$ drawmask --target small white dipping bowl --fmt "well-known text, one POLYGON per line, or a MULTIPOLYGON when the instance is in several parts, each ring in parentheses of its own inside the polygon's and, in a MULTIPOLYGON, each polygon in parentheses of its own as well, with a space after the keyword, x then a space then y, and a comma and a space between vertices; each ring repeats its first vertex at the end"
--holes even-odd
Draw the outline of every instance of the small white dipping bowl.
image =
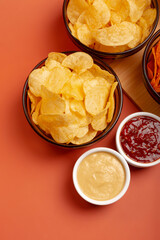
POLYGON ((157 116, 157 115, 147 112, 138 112, 134 113, 126 117, 120 124, 117 130, 116 135, 116 146, 118 151, 126 160, 129 164, 135 167, 143 168, 146 167, 150 167, 158 164, 159 162, 160 164, 160 159, 157 160, 150 163, 142 163, 135 161, 137 160, 133 160, 128 156, 127 156, 122 147, 120 141, 120 134, 123 127, 129 120, 135 117, 140 116, 147 116, 157 120, 160 121, 160 117, 157 116))
POLYGON ((113 203, 119 200, 126 192, 129 186, 130 180, 130 170, 128 165, 126 161, 122 155, 121 155, 116 151, 112 149, 103 147, 97 147, 99 148, 94 148, 86 152, 79 157, 74 166, 73 171, 73 182, 76 190, 81 197, 88 202, 93 204, 96 205, 108 205, 113 203), (101 201, 92 199, 85 195, 79 186, 77 178, 77 170, 80 164, 83 160, 85 158, 89 155, 98 152, 104 152, 109 153, 115 156, 121 163, 124 169, 125 173, 125 182, 123 188, 120 193, 113 198, 108 200, 101 201))

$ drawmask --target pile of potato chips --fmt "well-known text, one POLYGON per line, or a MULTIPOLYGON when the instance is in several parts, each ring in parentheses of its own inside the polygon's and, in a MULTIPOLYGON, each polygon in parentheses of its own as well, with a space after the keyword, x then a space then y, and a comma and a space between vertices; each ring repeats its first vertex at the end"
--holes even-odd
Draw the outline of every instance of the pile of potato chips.
POLYGON ((151 84, 156 92, 159 93, 160 93, 160 41, 158 41, 158 43, 154 46, 152 48, 151 54, 149 60, 149 62, 147 64, 147 70, 148 76, 151 82, 151 84))
POLYGON ((79 40, 80 42, 89 47, 99 51, 113 53, 118 52, 122 52, 126 50, 131 49, 142 43, 149 34, 157 14, 156 9, 151 7, 151 0, 85 0, 69 0, 67 8, 67 16, 69 20, 68 24, 73 36, 79 40))
POLYGON ((50 52, 45 62, 45 65, 32 71, 29 76, 28 81, 29 89, 28 94, 31 104, 31 113, 33 122, 37 125, 47 134, 51 135, 54 140, 58 143, 63 143, 82 144, 88 142, 94 138, 99 131, 103 131, 107 126, 107 125, 112 119, 114 112, 115 105, 114 98, 114 92, 118 83, 115 79, 115 77, 107 71, 95 64, 92 57, 86 53, 82 52, 75 52, 68 55, 62 53, 50 52))

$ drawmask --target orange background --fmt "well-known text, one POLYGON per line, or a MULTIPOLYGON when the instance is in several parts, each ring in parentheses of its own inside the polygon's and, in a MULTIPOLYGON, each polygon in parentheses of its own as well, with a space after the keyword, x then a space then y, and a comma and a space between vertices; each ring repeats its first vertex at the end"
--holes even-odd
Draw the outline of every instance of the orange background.
MULTIPOLYGON (((77 50, 67 35, 62 18, 62 0, 0 0, 0 42, 1 52, 0 64, 1 68, 0 75, 1 86, 0 99, 0 150, 0 240, 49 240, 53 239, 57 240, 98 240, 96 239, 104 240, 108 239, 115 240, 119 239, 124 240, 158 240, 160 233, 159 223, 160 219, 160 196, 159 177, 160 165, 146 169, 138 169, 131 167, 131 183, 129 189, 124 197, 116 203, 110 206, 98 207, 91 205, 80 198, 73 187, 72 178, 72 169, 77 158, 85 151, 93 147, 103 146, 115 149, 115 134, 118 124, 115 127, 105 139, 91 147, 85 149, 71 150, 60 149, 44 141, 32 130, 24 116, 22 105, 22 89, 27 76, 31 69, 51 51, 56 51, 77 50)), ((124 101, 123 110, 119 122, 127 115, 139 110, 124 94, 124 101)))

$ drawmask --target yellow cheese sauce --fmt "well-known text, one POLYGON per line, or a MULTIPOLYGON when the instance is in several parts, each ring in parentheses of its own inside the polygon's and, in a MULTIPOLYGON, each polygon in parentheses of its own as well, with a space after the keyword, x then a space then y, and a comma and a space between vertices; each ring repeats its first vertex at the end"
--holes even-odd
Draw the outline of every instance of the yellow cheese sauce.
POLYGON ((79 186, 80 187, 82 192, 87 196, 92 199, 101 201, 108 200, 113 198, 120 193, 123 188, 125 181, 125 171, 122 164, 121 163, 115 156, 110 153, 104 152, 96 152, 98 153, 93 153, 84 158, 80 164, 77 170, 77 178, 79 186))

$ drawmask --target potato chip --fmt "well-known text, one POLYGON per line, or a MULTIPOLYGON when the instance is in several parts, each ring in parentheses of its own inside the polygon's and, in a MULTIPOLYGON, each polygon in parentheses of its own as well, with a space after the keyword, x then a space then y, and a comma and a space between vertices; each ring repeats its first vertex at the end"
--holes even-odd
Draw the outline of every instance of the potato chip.
POLYGON ((38 122, 38 117, 40 112, 41 102, 41 101, 37 103, 35 110, 32 114, 32 119, 33 121, 37 126, 38 122))
POLYGON ((76 112, 82 116, 86 116, 86 112, 85 108, 84 103, 83 101, 79 101, 74 99, 70 101, 70 109, 74 112, 76 112))
POLYGON ((108 108, 110 107, 110 103, 108 101, 107 105, 104 110, 103 109, 100 113, 93 117, 92 122, 91 120, 91 125, 94 130, 98 131, 102 131, 106 128, 108 123, 107 124, 107 119, 106 114, 107 116, 108 108))
POLYGON ((104 45, 109 46, 119 46, 127 44, 131 41, 132 41, 134 37, 133 34, 132 28, 133 24, 129 22, 125 21, 119 24, 114 25, 110 27, 103 28, 96 31, 94 36, 95 36, 96 41, 104 45))
POLYGON ((42 100, 41 105, 41 114, 61 114, 65 112, 65 106, 66 108, 65 100, 59 95, 50 91, 44 86, 42 86, 41 91, 42 100))
POLYGON ((47 81, 49 77, 50 73, 50 71, 45 67, 41 67, 43 68, 39 68, 32 71, 29 76, 28 81, 29 88, 32 93, 37 97, 40 97, 41 95, 41 86, 46 84, 47 81))
POLYGON ((64 85, 61 91, 61 93, 64 97, 70 99, 68 98, 73 98, 77 100, 81 100, 80 101, 84 99, 83 84, 82 86, 83 80, 83 79, 78 76, 77 75, 73 73, 71 77, 64 85))
POLYGON ((48 80, 45 85, 49 91, 50 90, 52 92, 56 93, 60 93, 64 85, 67 81, 69 81, 70 78, 72 74, 70 70, 61 66, 59 67, 57 67, 53 68, 51 72, 49 78, 48 76, 48 80))
POLYGON ((142 34, 142 30, 141 30, 140 26, 139 26, 136 24, 132 24, 133 37, 134 37, 132 41, 131 41, 127 44, 129 48, 133 48, 137 46, 141 41, 142 34))
POLYGON ((143 13, 143 8, 139 8, 136 3, 135 1, 131 0, 127 0, 129 5, 130 10, 129 14, 131 21, 131 22, 136 23, 141 17, 143 13))
POLYGON ((66 57, 67 55, 63 53, 55 52, 50 52, 48 55, 48 57, 46 61, 49 60, 54 60, 60 63, 62 63, 62 62, 66 57))
POLYGON ((94 91, 96 87, 100 87, 99 86, 103 87, 107 90, 108 88, 108 92, 109 92, 111 85, 110 83, 103 78, 101 77, 95 77, 94 79, 90 80, 90 79, 85 81, 83 84, 83 89, 85 94, 87 95, 87 93, 91 92, 89 91, 94 91))
POLYGON ((114 53, 123 52, 129 49, 130 48, 126 45, 118 46, 105 46, 101 44, 96 42, 94 46, 94 49, 102 52, 114 53))
POLYGON ((77 20, 80 15, 88 6, 87 2, 84 0, 70 0, 67 7, 67 14, 69 21, 73 24, 75 24, 77 20))
POLYGON ((72 140, 76 135, 78 131, 78 125, 74 124, 71 124, 67 126, 57 127, 52 127, 51 130, 51 135, 56 142, 59 143, 67 143, 67 144, 71 142, 72 140))
POLYGON ((111 104, 110 105, 108 113, 107 122, 110 122, 112 120, 114 112, 115 106, 114 92, 116 88, 118 83, 116 82, 114 82, 111 88, 109 99, 109 101, 107 101, 111 104))
POLYGON ((122 20, 121 17, 117 12, 111 11, 111 18, 110 16, 111 25, 117 24, 121 23, 122 20))
POLYGON ((38 103, 41 99, 40 97, 37 97, 33 94, 32 93, 29 89, 27 93, 28 94, 31 104, 31 114, 34 112, 36 107, 38 103))
POLYGON ((85 11, 85 20, 87 24, 90 29, 98 29, 103 27, 109 22, 110 18, 110 11, 107 5, 103 0, 94 0, 93 4, 88 7, 85 11))
POLYGON ((72 35, 76 38, 77 38, 77 34, 76 30, 74 26, 70 21, 68 25, 71 31, 72 35))
POLYGON ((137 26, 138 24, 141 28, 142 32, 141 42, 143 42, 145 38, 149 35, 150 29, 149 29, 146 21, 142 16, 137 23, 137 26))
POLYGON ((105 70, 101 69, 98 65, 94 64, 93 64, 92 68, 89 69, 90 73, 91 72, 94 77, 101 77, 103 78, 110 83, 113 84, 113 83, 115 80, 115 79, 114 75, 105 70))
POLYGON ((148 27, 149 28, 152 26, 156 18, 156 13, 157 15, 156 9, 150 8, 148 9, 146 9, 143 13, 142 17, 146 20, 148 27))
POLYGON ((84 136, 80 138, 76 137, 71 140, 71 143, 78 145, 86 143, 90 141, 97 135, 97 131, 93 130, 90 126, 89 129, 89 130, 84 136))
POLYGON ((61 65, 58 61, 51 59, 47 58, 46 62, 45 60, 45 66, 49 69, 47 70, 51 70, 56 67, 61 67, 61 65))
POLYGON ((91 32, 86 24, 83 24, 77 28, 77 36, 80 41, 81 42, 85 45, 88 46, 92 45, 94 43, 94 39, 91 33, 91 32))
POLYGON ((87 134, 89 129, 88 124, 87 126, 81 127, 79 127, 76 135, 77 138, 82 138, 83 137, 87 134))
POLYGON ((74 53, 69 55, 63 60, 62 65, 63 66, 71 69, 75 71, 75 72, 80 74, 81 73, 85 72, 85 71, 93 66, 93 60, 91 56, 86 53, 82 52, 76 52, 74 53))
POLYGON ((94 88, 92 88, 92 91, 87 92, 85 99, 85 107, 88 113, 94 116, 101 112, 104 108, 106 104, 108 98, 108 94, 109 94, 108 88, 104 88, 103 86, 97 86, 94 88))

